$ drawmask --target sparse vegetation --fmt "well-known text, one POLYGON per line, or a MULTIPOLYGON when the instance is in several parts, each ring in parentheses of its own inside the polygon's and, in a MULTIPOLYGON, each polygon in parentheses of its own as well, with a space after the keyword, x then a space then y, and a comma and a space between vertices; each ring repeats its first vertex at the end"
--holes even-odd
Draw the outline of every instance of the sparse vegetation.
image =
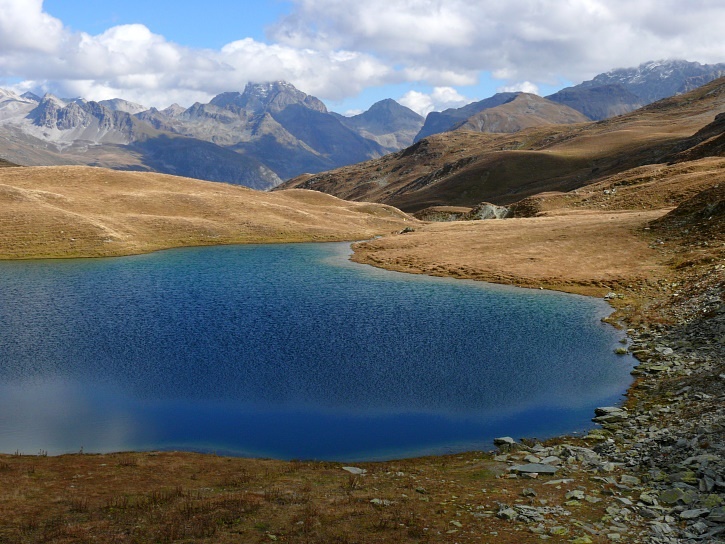
MULTIPOLYGON (((472 514, 496 508, 496 503, 520 496, 522 481, 495 478, 503 469, 490 455, 477 452, 449 456, 359 464, 368 470, 366 475, 351 475, 336 463, 265 461, 186 453, 150 453, 130 454, 139 460, 135 465, 121 465, 113 455, 71 455, 56 457, 4 456, 0 459, 10 468, 0 472, 0 542, 81 542, 85 541, 124 542, 297 542, 302 543, 481 542, 481 536, 495 532, 505 533, 508 523, 493 516, 476 517, 472 514), (44 475, 41 482, 25 476, 32 465, 44 475), (460 520, 463 527, 452 533, 451 520, 460 520), (235 482, 234 488, 219 482, 235 482)), ((544 481, 530 481, 525 485, 536 488, 537 496, 559 504, 568 489, 542 485, 544 481)), ((496 542, 537 542, 539 536, 519 534, 496 542)))
MULTIPOLYGON (((500 506, 546 505, 558 513, 546 529, 551 542, 609 542, 609 537, 592 526, 613 519, 601 497, 614 497, 624 505, 642 498, 637 489, 615 465, 594 476, 575 461, 566 465, 567 479, 548 485, 552 478, 509 477, 505 461, 479 452, 359 465, 367 474, 351 474, 333 462, 255 460, 188 453, 141 452, 103 455, 84 454, 50 457, 42 450, 36 455, 0 455, 0 543, 38 542, 208 542, 373 543, 394 542, 521 543, 541 541, 540 534, 508 520, 500 506)), ((575 192, 541 195, 523 202, 530 218, 416 226, 415 231, 357 245, 356 259, 373 265, 413 272, 468 278, 597 295, 615 292, 608 300, 617 310, 608 321, 645 330, 631 353, 640 360, 649 358, 669 325, 686 316, 691 330, 685 374, 637 376, 625 406, 634 413, 636 406, 657 409, 656 422, 669 413, 678 392, 692 391, 697 402, 687 401, 667 432, 686 419, 697 423, 704 410, 716 411, 720 397, 698 391, 704 382, 717 389, 711 376, 697 374, 697 341, 716 359, 723 348, 703 324, 712 318, 722 319, 725 251, 724 177, 723 158, 713 157, 676 165, 651 165, 623 172, 575 192)), ((38 169, 4 169, 0 174, 2 257, 65 256, 121 254, 184 245, 252 241, 282 241, 362 237, 371 232, 399 232, 412 220, 390 208, 365 204, 351 205, 311 192, 281 193, 276 201, 236 188, 146 174, 116 173, 84 168, 38 169), (114 249, 105 249, 106 239, 114 240, 114 249)), ((547 443, 607 448, 619 438, 617 429, 601 429, 584 439, 556 438, 547 443)), ((718 447, 722 432, 690 441, 699 453, 718 447)), ((639 112, 645 117, 680 100, 674 99, 639 112)), ((633 527, 628 541, 645 542, 633 527)), ((601 123, 602 134, 621 121, 601 123)), ((451 137, 452 145, 462 150, 461 137, 451 137)), ((651 458, 641 477, 651 478, 651 458)))

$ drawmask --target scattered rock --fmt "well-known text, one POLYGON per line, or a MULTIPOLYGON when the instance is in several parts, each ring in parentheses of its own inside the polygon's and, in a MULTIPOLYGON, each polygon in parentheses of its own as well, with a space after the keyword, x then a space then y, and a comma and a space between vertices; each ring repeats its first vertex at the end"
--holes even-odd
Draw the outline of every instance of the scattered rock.
POLYGON ((559 469, 553 466, 539 463, 531 463, 523 465, 517 465, 509 468, 511 472, 522 474, 555 474, 559 469))
POLYGON ((517 512, 513 509, 509 508, 506 508, 501 510, 497 513, 497 517, 501 519, 508 520, 515 520, 518 516, 517 512))

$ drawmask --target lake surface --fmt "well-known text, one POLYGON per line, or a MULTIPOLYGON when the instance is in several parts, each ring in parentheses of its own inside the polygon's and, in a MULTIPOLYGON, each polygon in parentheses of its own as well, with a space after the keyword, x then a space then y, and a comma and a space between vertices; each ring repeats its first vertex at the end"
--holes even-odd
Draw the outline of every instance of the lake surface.
POLYGON ((600 321, 611 309, 601 300, 558 293, 391 272, 349 262, 349 244, 298 244, 290 245, 190 248, 112 259, 0 262, 0 451, 30 453, 100 452, 158 449, 177 449, 280 458, 356 460, 377 459, 490 448, 496 435, 540 437, 589 429, 594 407, 618 402, 631 381, 632 359, 613 354, 623 334, 600 321))

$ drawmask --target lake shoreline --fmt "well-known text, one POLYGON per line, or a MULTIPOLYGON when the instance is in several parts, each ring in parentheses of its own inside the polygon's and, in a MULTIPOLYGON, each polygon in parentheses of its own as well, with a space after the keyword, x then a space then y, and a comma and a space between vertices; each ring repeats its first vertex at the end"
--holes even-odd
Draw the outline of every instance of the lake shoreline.
MULTIPOLYGON (((0 455, 0 477, 20 476, 38 470, 66 491, 68 478, 83 465, 96 474, 111 466, 114 473, 134 472, 135 488, 127 487, 116 474, 117 492, 143 498, 149 489, 194 488, 199 477, 193 467, 216 466, 220 459, 229 474, 217 476, 222 493, 245 493, 245 519, 257 519, 274 504, 286 504, 283 514, 264 513, 272 521, 262 530, 250 526, 251 535, 298 534, 297 517, 310 501, 316 505, 308 520, 316 533, 334 536, 328 531, 354 531, 355 522, 330 522, 343 512, 342 502, 323 506, 323 493, 331 493, 365 506, 361 519, 396 519, 396 504, 416 512, 418 521, 406 520, 404 532, 423 535, 423 526, 435 529, 438 541, 462 541, 466 529, 475 529, 476 536, 496 532, 502 542, 538 542, 539 529, 550 535, 565 534, 585 542, 614 540, 614 534, 631 542, 669 542, 693 531, 716 532, 722 525, 721 505, 725 503, 725 488, 709 475, 723 461, 723 347, 718 338, 718 324, 724 321, 720 295, 724 270, 706 260, 682 269, 670 265, 690 246, 654 245, 655 235, 644 229, 659 214, 624 217, 623 232, 632 233, 623 243, 631 247, 637 267, 623 262, 624 273, 582 279, 582 270, 573 268, 568 277, 547 260, 539 275, 532 275, 531 258, 545 258, 568 247, 540 247, 540 254, 531 254, 528 246, 509 254, 509 267, 519 264, 521 273, 472 267, 464 252, 459 260, 448 258, 450 247, 483 237, 487 229, 504 229, 509 220, 485 224, 423 227, 419 231, 356 244, 353 260, 402 271, 443 275, 607 297, 615 311, 608 321, 629 330, 630 349, 641 363, 625 404, 626 411, 586 437, 550 439, 540 446, 522 441, 498 454, 475 452, 358 465, 368 476, 357 476, 342 470, 342 463, 223 459, 210 454, 160 453, 78 454, 55 457, 0 455), (526 478, 509 470, 544 452, 563 461, 554 477, 526 478), (525 511, 514 500, 524 487, 550 504, 525 511), (487 493, 467 487, 473 471, 487 474, 482 481, 487 493), (479 518, 464 513, 492 500, 506 507, 483 509, 479 518), (424 255, 416 252, 416 236, 433 238, 424 255), (551 504, 574 514, 564 523, 552 513, 551 504), (449 502, 452 494, 459 496, 466 490, 481 497, 449 502), (424 499, 452 505, 435 513, 424 499), (184 467, 184 479, 166 469, 176 466, 184 467), (320 495, 304 486, 311 481, 318 482, 320 495), (691 495, 677 475, 686 472, 691 495), (683 511, 699 511, 698 517, 681 518, 683 511), (296 493, 308 498, 305 504, 290 498, 296 493), (560 478, 557 492, 545 483, 560 478), (550 532, 561 525, 565 533, 550 532), (581 500, 575 490, 585 488, 581 500)), ((110 499, 88 481, 86 502, 74 503, 72 491, 64 504, 71 504, 69 516, 86 528, 88 512, 102 512, 110 499)), ((579 240, 587 251, 581 262, 603 249, 590 238, 595 229, 579 240)), ((374 538, 395 539, 397 521, 386 521, 374 538)), ((560 231, 566 224, 548 221, 562 241, 577 231, 560 231)), ((169 505, 192 500, 185 490, 167 500, 169 505)), ((205 500, 223 509, 221 495, 209 492, 205 500)), ((49 507, 40 500, 35 500, 36 510, 49 507)), ((531 221, 526 229, 543 224, 531 221)))
POLYGON ((0 263, 0 297, 7 301, 0 311, 6 361, 0 407, 3 432, 0 451, 67 453, 84 446, 86 452, 163 449, 216 450, 246 457, 309 458, 350 461, 391 459, 488 448, 499 433, 544 437, 588 429, 594 407, 619 401, 630 382, 634 358, 614 354, 624 334, 600 322, 611 312, 605 301, 568 294, 390 272, 349 261, 349 243, 224 246, 180 249, 115 259, 63 261, 21 261, 0 263), (171 416, 176 409, 188 423, 178 427, 171 416), (53 421, 57 432, 48 434, 46 421, 53 421), (286 437, 299 434, 310 438, 291 441, 286 437))

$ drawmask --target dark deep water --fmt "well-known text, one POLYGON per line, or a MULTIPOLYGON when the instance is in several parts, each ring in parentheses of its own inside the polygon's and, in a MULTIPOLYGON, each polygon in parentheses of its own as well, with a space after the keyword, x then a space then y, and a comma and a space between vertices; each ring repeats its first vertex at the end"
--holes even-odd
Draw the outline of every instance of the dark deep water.
POLYGON ((632 359, 612 353, 623 333, 599 321, 611 311, 602 300, 557 293, 390 272, 348 262, 347 244, 299 244, 268 246, 231 246, 183 249, 122 258, 57 261, 0 262, 0 452, 99 452, 152 449, 184 449, 253 456, 350 460, 397 457, 475 449, 491 449, 494 435, 541 437, 587 429, 595 406, 616 403, 629 384, 632 359))

